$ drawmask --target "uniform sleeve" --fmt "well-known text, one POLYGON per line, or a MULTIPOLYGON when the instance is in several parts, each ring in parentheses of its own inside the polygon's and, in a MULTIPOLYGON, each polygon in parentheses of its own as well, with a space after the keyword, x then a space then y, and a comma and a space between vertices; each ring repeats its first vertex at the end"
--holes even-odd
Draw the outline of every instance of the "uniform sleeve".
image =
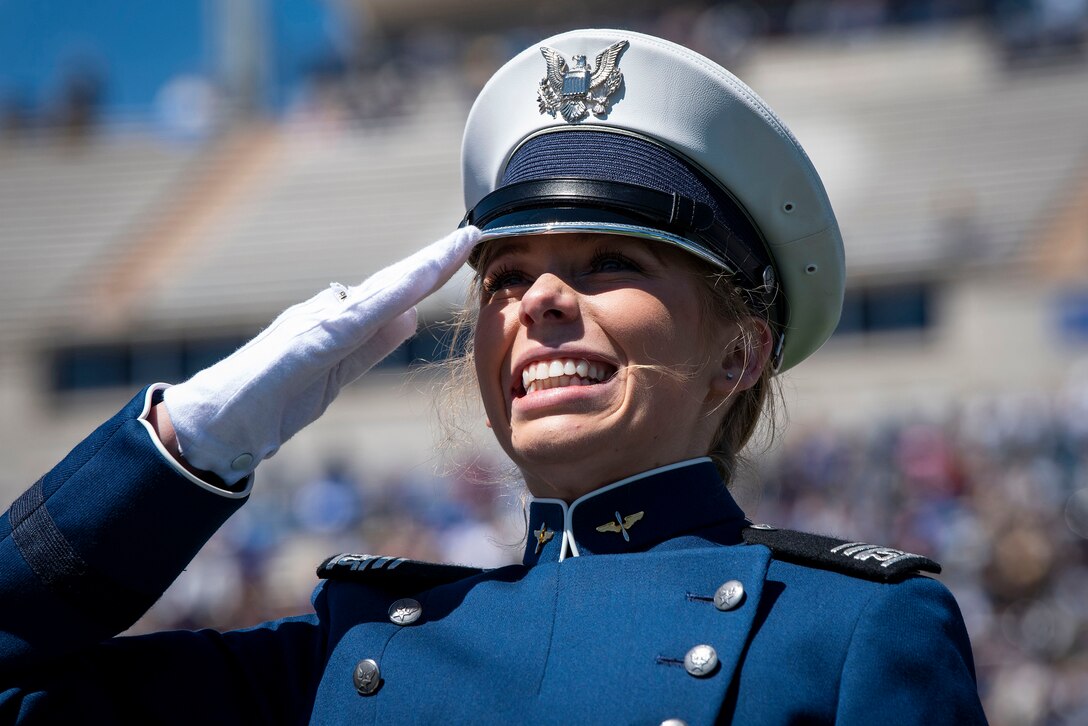
POLYGON ((162 632, 144 636, 115 638, 62 657, 50 669, 39 669, 14 677, 14 683, 0 688, 0 723, 43 724, 75 723, 160 724, 296 724, 308 721, 322 672, 325 637, 316 615, 279 620, 245 630, 221 633, 213 630, 162 632))
POLYGON ((207 540, 243 502, 245 496, 198 486, 182 477, 155 446, 141 418, 152 401, 146 390, 98 429, 14 502, 0 523, 0 677, 35 667, 126 630, 153 604, 207 540))
POLYGON ((317 616, 291 618, 240 631, 167 632, 137 637, 113 637, 131 626, 160 596, 213 533, 244 501, 249 491, 232 492, 193 478, 173 462, 143 421, 155 393, 154 387, 142 392, 15 501, 0 522, 0 722, 41 723, 85 722, 92 713, 98 723, 268 723, 305 721, 323 661, 325 639, 317 616))
POLYGON ((979 699, 969 639, 959 610, 951 594, 942 584, 928 578, 916 577, 899 584, 882 587, 863 612, 852 636, 842 675, 836 724, 872 724, 877 717, 884 724, 986 724, 986 719, 979 699))

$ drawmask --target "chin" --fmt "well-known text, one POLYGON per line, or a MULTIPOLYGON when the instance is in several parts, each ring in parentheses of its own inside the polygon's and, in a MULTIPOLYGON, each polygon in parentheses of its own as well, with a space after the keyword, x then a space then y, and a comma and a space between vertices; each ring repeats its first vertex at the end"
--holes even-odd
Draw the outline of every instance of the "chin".
POLYGON ((524 462, 536 466, 563 465, 600 458, 608 450, 607 441, 618 439, 595 432, 591 432, 584 427, 573 424, 564 425, 557 421, 535 421, 516 426, 510 436, 507 452, 516 463, 524 462))
POLYGON ((591 456, 600 456, 601 447, 594 442, 583 437, 566 436, 554 437, 541 436, 523 437, 514 436, 507 452, 516 463, 524 462, 538 467, 552 465, 557 463, 568 464, 584 460, 591 456))

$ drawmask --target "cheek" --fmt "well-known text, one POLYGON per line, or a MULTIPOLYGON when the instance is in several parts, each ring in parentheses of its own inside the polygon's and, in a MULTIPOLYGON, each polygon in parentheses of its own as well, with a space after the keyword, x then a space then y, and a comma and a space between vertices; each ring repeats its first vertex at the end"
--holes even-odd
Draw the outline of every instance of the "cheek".
POLYGON ((495 399, 503 400, 502 381, 503 365, 510 352, 510 334, 506 316, 499 311, 490 311, 485 308, 481 310, 475 329, 473 343, 475 368, 478 382, 485 405, 490 405, 495 399))
MULTIPOLYGON (((705 340, 700 326, 701 312, 697 298, 681 290, 655 290, 656 294, 630 295, 623 300, 623 305, 613 309, 609 332, 624 350, 630 362, 661 366, 688 373, 693 372, 691 366, 702 368, 706 361, 705 340)), ((645 371, 641 377, 637 376, 631 381, 654 382, 651 399, 659 394, 676 393, 671 378, 657 376, 645 371)))
MULTIPOLYGON (((683 293, 658 301, 660 307, 654 319, 657 323, 655 331, 660 347, 672 350, 677 358, 686 358, 703 347, 705 335, 702 326, 702 311, 697 297, 691 291, 683 291, 683 293)), ((694 362, 689 360, 680 362, 694 362)))
POLYGON ((485 306, 479 312, 475 326, 473 343, 478 369, 482 366, 482 361, 494 360, 501 357, 505 352, 504 340, 505 336, 505 316, 498 310, 485 306))
POLYGON ((685 341, 684 329, 678 316, 658 299, 653 297, 629 297, 613 309, 607 331, 620 342, 626 350, 627 355, 633 359, 643 359, 648 356, 659 359, 663 364, 671 360, 671 355, 678 352, 676 343, 685 341))

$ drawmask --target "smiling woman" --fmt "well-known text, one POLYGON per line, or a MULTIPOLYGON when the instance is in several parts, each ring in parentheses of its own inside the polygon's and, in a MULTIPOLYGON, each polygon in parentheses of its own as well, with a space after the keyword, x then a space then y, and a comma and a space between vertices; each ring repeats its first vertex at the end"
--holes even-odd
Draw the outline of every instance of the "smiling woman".
POLYGON ((707 270, 698 269, 698 261, 682 251, 643 239, 613 235, 562 234, 509 238, 490 243, 479 263, 481 294, 474 341, 475 365, 485 412, 500 444, 522 472, 531 494, 571 500, 618 479, 663 465, 708 454, 735 398, 758 382, 770 356, 769 327, 759 318, 731 319, 713 316, 707 270))
POLYGON ((466 215, 459 230, 352 288, 337 284, 287 311, 242 349, 183 383, 147 388, 15 502, 0 527, 0 712, 10 720, 132 722, 590 723, 949 723, 983 723, 966 630, 950 592, 924 573, 941 571, 929 558, 889 547, 753 524, 729 494, 735 459, 770 402, 771 378, 800 363, 828 338, 841 312, 844 268, 842 240, 820 178, 795 138, 755 93, 727 71, 683 47, 628 31, 583 30, 552 37, 514 57, 483 89, 468 118, 462 155, 466 215), (404 560, 392 554, 337 554, 319 565, 314 613, 234 632, 196 631, 116 638, 158 597, 218 526, 247 499, 258 464, 324 411, 342 387, 374 365, 415 330, 415 306, 467 262, 478 272, 470 357, 489 425, 531 493, 522 564, 490 570, 404 560))

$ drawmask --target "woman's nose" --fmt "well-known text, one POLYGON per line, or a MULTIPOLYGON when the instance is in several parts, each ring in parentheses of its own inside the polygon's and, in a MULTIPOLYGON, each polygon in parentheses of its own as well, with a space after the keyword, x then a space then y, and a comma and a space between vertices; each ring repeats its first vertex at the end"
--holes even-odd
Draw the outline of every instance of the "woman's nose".
POLYGON ((519 317, 522 324, 526 326, 546 322, 564 322, 576 319, 579 315, 577 293, 563 279, 551 273, 544 273, 537 278, 521 298, 519 317))

